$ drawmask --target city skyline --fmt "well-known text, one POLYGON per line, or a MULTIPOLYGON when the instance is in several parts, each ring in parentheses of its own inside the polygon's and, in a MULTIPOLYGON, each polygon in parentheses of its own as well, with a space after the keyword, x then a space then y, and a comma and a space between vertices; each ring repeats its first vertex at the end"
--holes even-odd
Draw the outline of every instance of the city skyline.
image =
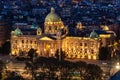
POLYGON ((0 79, 5 80, 9 79, 20 80, 54 80, 75 80, 73 79, 80 80, 108 80, 108 79, 112 80, 112 76, 116 76, 120 69, 120 62, 119 64, 120 58, 120 19, 120 0, 62 0, 9 0, 3 1, 5 0, 0 0, 0 58, 0 79))

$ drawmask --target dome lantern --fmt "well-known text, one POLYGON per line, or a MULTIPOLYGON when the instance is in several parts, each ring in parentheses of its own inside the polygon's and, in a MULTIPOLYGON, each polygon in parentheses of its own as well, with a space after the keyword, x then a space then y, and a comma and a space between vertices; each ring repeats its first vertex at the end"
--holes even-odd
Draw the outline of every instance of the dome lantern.
POLYGON ((51 9, 51 13, 55 13, 55 10, 52 6, 51 9))
POLYGON ((46 22, 52 22, 52 23, 56 22, 60 22, 61 20, 61 18, 55 13, 55 9, 52 7, 51 6, 51 12, 46 16, 45 21, 46 22))

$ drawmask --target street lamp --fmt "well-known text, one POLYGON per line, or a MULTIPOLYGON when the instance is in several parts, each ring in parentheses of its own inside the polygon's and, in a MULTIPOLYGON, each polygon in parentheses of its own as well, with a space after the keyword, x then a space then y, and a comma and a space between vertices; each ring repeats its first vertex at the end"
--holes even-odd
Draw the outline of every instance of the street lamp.
POLYGON ((120 69, 120 63, 118 61, 116 67, 115 65, 116 69, 120 69))
POLYGON ((61 34, 62 36, 60 28, 57 33, 57 40, 59 41, 58 45, 59 43, 59 61, 61 61, 61 34))

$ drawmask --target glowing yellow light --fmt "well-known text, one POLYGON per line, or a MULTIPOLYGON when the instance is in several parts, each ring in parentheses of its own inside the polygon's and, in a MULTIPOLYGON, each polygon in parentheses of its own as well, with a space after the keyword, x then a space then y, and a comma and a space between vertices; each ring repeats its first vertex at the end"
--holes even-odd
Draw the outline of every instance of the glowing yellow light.
POLYGON ((13 49, 12 54, 13 55, 15 55, 15 51, 13 49))
POLYGON ((114 44, 114 46, 118 44, 116 41, 114 44))
POLYGON ((95 55, 94 54, 93 58, 95 61, 97 59, 95 55))
POLYGON ((91 59, 91 55, 88 55, 88 59, 91 59))
POLYGON ((80 58, 80 55, 78 55, 77 58, 80 58))
POLYGON ((120 69, 120 65, 119 62, 117 62, 116 69, 120 69))
POLYGON ((85 54, 84 56, 83 54, 81 58, 85 58, 85 54))
POLYGON ((104 38, 108 38, 112 35, 108 34, 104 34, 106 35, 102 34, 98 36, 100 36, 100 37, 104 38))

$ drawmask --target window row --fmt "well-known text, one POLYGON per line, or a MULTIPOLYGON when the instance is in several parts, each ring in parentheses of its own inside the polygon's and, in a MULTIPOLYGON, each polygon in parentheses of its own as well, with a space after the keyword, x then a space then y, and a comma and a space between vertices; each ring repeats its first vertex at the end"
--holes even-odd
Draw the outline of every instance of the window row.
POLYGON ((36 44, 36 41, 32 40, 34 41, 30 40, 15 40, 15 44, 16 43, 22 42, 20 43, 27 43, 25 44, 29 43, 32 44, 36 44))
POLYGON ((73 43, 75 42, 71 43, 70 42, 65 44, 69 45, 73 45, 86 46, 91 46, 91 47, 95 45, 95 43, 88 43, 90 42, 86 43, 73 43))

